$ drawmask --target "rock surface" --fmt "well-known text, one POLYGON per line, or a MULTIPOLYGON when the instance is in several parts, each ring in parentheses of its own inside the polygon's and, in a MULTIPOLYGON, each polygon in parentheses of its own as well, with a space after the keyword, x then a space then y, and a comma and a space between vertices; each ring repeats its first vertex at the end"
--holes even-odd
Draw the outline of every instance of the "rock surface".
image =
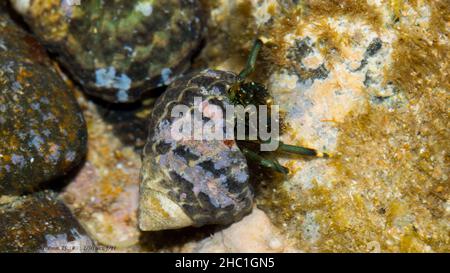
MULTIPOLYGON (((207 46, 194 66, 238 72, 243 68, 252 38, 259 34, 266 43, 253 78, 267 85, 285 114, 286 128, 282 139, 287 143, 304 145, 332 154, 331 159, 313 159, 280 157, 280 162, 292 171, 288 177, 261 177, 256 186, 256 200, 259 208, 241 221, 223 229, 191 229, 157 233, 139 232, 136 219, 137 188, 139 167, 139 148, 130 146, 134 139, 117 133, 117 126, 104 120, 93 103, 80 98, 89 124, 90 144, 88 163, 63 195, 90 234, 102 243, 121 246, 119 251, 253 252, 448 252, 450 244, 449 215, 448 105, 449 98, 448 71, 448 21, 449 7, 445 1, 333 1, 311 0, 292 6, 295 1, 222 0, 211 2, 211 18, 207 46)), ((111 116, 123 116, 113 110, 111 116)), ((133 121, 129 127, 138 126, 133 121)))
POLYGON ((54 192, 46 191, 24 197, 4 198, 0 198, 0 252, 68 252, 72 253, 79 252, 95 252, 94 244, 90 238, 86 235, 83 229, 78 223, 69 210, 54 192))
POLYGON ((285 121, 288 125, 282 138, 287 143, 307 146, 333 154, 332 159, 304 160, 297 158, 280 158, 281 162, 292 171, 287 179, 261 181, 257 197, 259 205, 289 238, 295 239, 297 248, 310 252, 447 252, 450 245, 449 226, 449 160, 448 103, 449 99, 448 24, 449 5, 444 1, 302 1, 298 6, 289 1, 220 1, 212 11, 212 24, 217 27, 202 57, 202 62, 210 67, 236 70, 245 60, 240 54, 255 35, 261 35, 266 44, 255 78, 267 84, 281 110, 286 113, 285 121), (240 29, 242 25, 249 26, 247 32, 240 29))
POLYGON ((19 194, 32 191, 40 187, 43 183, 67 173, 77 165, 85 155, 86 145, 86 125, 81 111, 72 92, 60 77, 44 50, 35 39, 23 31, 0 10, 0 161, 0 194, 19 194))
POLYGON ((197 242, 189 243, 182 247, 179 251, 193 253, 265 253, 300 252, 292 246, 292 242, 288 242, 281 234, 280 230, 273 226, 266 214, 261 210, 254 208, 251 214, 245 217, 240 221, 223 230, 216 232, 209 237, 197 242))
POLYGON ((138 100, 145 91, 170 83, 171 79, 184 71, 190 63, 190 58, 200 44, 204 26, 205 16, 199 0, 187 1, 120 0, 110 1, 90 0, 77 4, 73 1, 47 0, 34 0, 28 1, 10 0, 16 9, 24 18, 34 32, 49 50, 57 54, 60 61, 75 79, 85 87, 88 93, 112 102, 130 102, 138 100))

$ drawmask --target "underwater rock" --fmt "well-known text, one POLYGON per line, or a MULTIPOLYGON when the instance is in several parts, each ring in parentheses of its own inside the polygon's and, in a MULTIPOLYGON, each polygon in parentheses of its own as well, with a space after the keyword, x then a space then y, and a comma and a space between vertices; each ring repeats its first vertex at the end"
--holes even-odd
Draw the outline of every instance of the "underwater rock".
POLYGON ((81 161, 85 153, 87 135, 85 122, 81 111, 72 92, 61 78, 43 49, 34 38, 24 32, 5 15, 0 15, 0 165, 0 194, 19 194, 32 191, 39 187, 42 183, 67 173, 81 161))
POLYGON ((79 220, 85 227, 89 235, 97 241, 107 246, 112 246, 121 249, 132 246, 138 243, 140 233, 137 227, 138 189, 138 183, 134 183, 139 177, 139 171, 138 167, 126 166, 117 163, 118 170, 109 172, 109 176, 106 177, 100 173, 100 169, 89 162, 87 162, 76 177, 64 191, 62 197, 71 208, 79 220))
MULTIPOLYGON (((250 42, 258 32, 266 42, 253 77, 269 87, 286 116, 287 126, 283 139, 286 143, 306 145, 333 154, 329 159, 305 160, 287 157, 279 160, 290 169, 289 177, 257 177, 262 179, 255 184, 255 201, 265 215, 256 209, 241 221, 221 230, 207 230, 199 236, 188 237, 199 228, 164 232, 141 232, 137 225, 138 176, 140 161, 134 147, 125 147, 120 139, 132 144, 133 137, 116 137, 114 122, 105 122, 94 105, 81 99, 89 127, 89 147, 88 162, 62 196, 91 236, 104 244, 115 245, 126 251, 171 251, 200 252, 255 251, 356 252, 448 252, 450 244, 448 165, 449 132, 448 127, 449 75, 448 4, 441 0, 408 1, 314 0, 296 1, 220 0, 213 3, 207 45, 196 65, 234 72, 243 65, 250 42), (160 237, 155 247, 140 246, 139 237, 160 237), (187 240, 181 240, 173 234, 188 236, 187 240), (286 3, 283 11, 278 3, 286 3), (288 3, 299 3, 294 8, 288 3)), ((120 112, 113 116, 125 117, 120 112)))
POLYGON ((277 253, 288 253, 299 252, 301 251, 292 246, 292 242, 287 239, 281 234, 280 230, 273 225, 265 213, 259 209, 254 208, 251 213, 238 222, 224 229, 219 231, 200 241, 189 243, 177 250, 180 252, 191 253, 277 253))
POLYGON ((112 1, 94 0, 83 1, 37 0, 24 1, 18 0, 11 0, 12 4, 47 48, 58 56, 59 60, 75 79, 84 86, 88 93, 112 102, 132 102, 138 100, 144 92, 159 86, 168 84, 189 66, 192 54, 198 49, 204 31, 205 15, 199 0, 176 0, 164 1, 142 0, 116 0, 112 1))
POLYGON ((295 1, 222 1, 213 8, 209 30, 216 35, 210 37, 199 61, 215 69, 229 69, 244 61, 239 53, 248 48, 248 42, 257 34, 262 36, 266 44, 255 78, 266 84, 285 115, 286 128, 281 138, 285 143, 311 147, 331 154, 332 158, 307 161, 289 157, 280 158, 280 163, 290 168, 290 177, 273 181, 269 178, 261 181, 255 190, 257 204, 284 233, 296 240, 296 247, 308 252, 447 252, 450 244, 449 227, 448 147, 450 138, 448 129, 449 59, 448 1, 339 1, 317 0, 295 1), (248 26, 249 31, 242 31, 242 25, 248 26))
MULTIPOLYGON (((442 129, 436 126, 443 117, 439 105, 422 95, 422 101, 416 99, 415 92, 423 92, 417 87, 423 79, 413 77, 421 67, 416 64, 400 64, 409 57, 397 55, 409 45, 399 45, 397 41, 404 39, 403 34, 383 25, 395 24, 389 16, 383 17, 386 6, 368 3, 359 5, 353 2, 352 11, 361 12, 357 17, 339 13, 322 18, 311 15, 310 20, 302 19, 283 35, 273 39, 283 39, 284 50, 277 52, 286 54, 270 77, 268 85, 282 111, 286 112, 286 122, 289 128, 282 138, 287 143, 299 143, 325 151, 336 156, 332 159, 306 162, 284 159, 280 162, 291 166, 292 176, 275 192, 284 193, 282 198, 272 192, 264 203, 277 204, 278 200, 286 199, 285 219, 299 219, 295 221, 288 221, 288 230, 301 230, 302 246, 310 251, 391 251, 413 251, 428 252, 439 248, 438 240, 448 240, 444 230, 438 230, 443 223, 438 219, 431 216, 434 210, 443 210, 443 203, 437 202, 432 210, 418 200, 425 198, 430 190, 442 184, 446 179, 444 175, 431 176, 423 174, 421 164, 432 164, 434 169, 444 169, 444 158, 437 147, 433 148, 436 152, 428 158, 421 156, 419 151, 443 142, 442 129), (416 140, 415 135, 431 124, 429 143, 416 140), (435 108, 434 113, 427 113, 422 104, 429 104, 435 108), (410 68, 398 81, 399 67, 410 68), (415 81, 418 85, 406 87, 405 81, 415 81), (365 10, 371 10, 376 18, 369 16, 365 10), (411 234, 411 229, 417 229, 417 236, 411 234), (426 239, 432 237, 439 238, 433 242, 426 239), (414 193, 410 192, 409 187, 415 187, 414 193), (430 225, 435 227, 431 232, 430 225)), ((422 28, 432 27, 425 24, 429 7, 413 7, 406 4, 402 8, 422 15, 422 28)), ((406 16, 400 25, 406 29, 412 28, 406 16)), ((424 47, 416 54, 428 54, 431 59, 434 54, 424 47)), ((439 88, 428 87, 427 92, 439 94, 439 88)), ((429 65, 427 70, 434 75, 429 65)))
POLYGON ((23 197, 15 197, 10 200, 6 200, 0 199, 0 252, 94 252, 95 250, 93 241, 87 236, 82 228, 62 201, 58 199, 56 194, 50 191, 46 191, 23 197))

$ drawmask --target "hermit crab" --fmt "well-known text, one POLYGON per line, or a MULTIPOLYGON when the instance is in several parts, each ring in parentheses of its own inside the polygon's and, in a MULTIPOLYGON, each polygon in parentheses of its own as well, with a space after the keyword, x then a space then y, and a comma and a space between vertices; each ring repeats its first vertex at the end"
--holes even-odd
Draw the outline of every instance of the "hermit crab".
MULTIPOLYGON (((139 210, 139 225, 141 230, 153 231, 211 224, 227 225, 237 221, 250 212, 253 206, 253 191, 249 183, 250 175, 247 159, 282 173, 288 173, 287 169, 279 164, 276 160, 269 159, 253 148, 255 143, 263 143, 262 139, 252 140, 235 138, 234 131, 225 139, 215 139, 204 133, 200 139, 195 137, 195 129, 200 128, 200 132, 205 133, 205 128, 213 124, 229 125, 239 121, 234 116, 230 119, 217 113, 236 105, 248 106, 253 105, 273 105, 272 99, 267 89, 262 84, 246 81, 247 76, 254 71, 257 55, 263 44, 261 40, 257 39, 250 54, 246 67, 239 75, 231 72, 208 69, 187 75, 176 80, 157 101, 150 118, 148 139, 143 151, 143 163, 141 171, 139 210), (186 135, 178 135, 183 126, 192 127, 194 132, 186 135), (201 114, 199 120, 200 126, 190 119, 199 109, 201 114), (176 108, 181 106, 185 108, 183 114, 174 114, 176 108)), ((293 153, 310 156, 318 156, 317 152, 312 149, 278 143, 277 151, 293 153)), ((227 126, 216 126, 212 132, 226 130, 227 126)), ((271 125, 264 123, 257 126, 267 127, 271 125)))

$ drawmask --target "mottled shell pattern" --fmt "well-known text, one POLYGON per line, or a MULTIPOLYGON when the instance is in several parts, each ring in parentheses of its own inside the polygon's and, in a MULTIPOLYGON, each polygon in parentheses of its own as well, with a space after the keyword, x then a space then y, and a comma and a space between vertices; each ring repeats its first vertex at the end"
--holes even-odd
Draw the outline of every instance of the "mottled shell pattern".
POLYGON ((190 226, 200 226, 208 224, 229 224, 239 220, 252 210, 253 193, 249 183, 249 173, 246 159, 234 140, 175 140, 171 134, 172 127, 181 117, 172 118, 171 112, 174 106, 182 104, 188 106, 191 111, 195 106, 193 97, 201 97, 203 101, 210 102, 224 110, 226 106, 231 104, 226 95, 231 85, 237 81, 237 76, 230 72, 216 71, 207 69, 200 72, 183 77, 175 81, 158 100, 150 118, 148 139, 143 154, 143 164, 141 172, 139 224, 142 230, 151 231, 169 229, 175 229, 190 226))
POLYGON ((34 33, 48 49, 57 55, 60 62, 73 77, 84 86, 88 93, 112 102, 132 102, 138 100, 144 92, 160 86, 169 84, 171 80, 189 67, 190 58, 200 44, 205 25, 205 16, 199 0, 48 0, 10 0, 15 8, 23 17, 34 33))

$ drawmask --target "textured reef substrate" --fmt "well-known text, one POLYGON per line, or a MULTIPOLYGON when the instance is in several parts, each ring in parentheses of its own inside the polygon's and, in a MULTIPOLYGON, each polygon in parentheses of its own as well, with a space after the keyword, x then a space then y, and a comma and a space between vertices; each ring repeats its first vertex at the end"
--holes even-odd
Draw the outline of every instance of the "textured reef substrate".
MULTIPOLYGON (((254 177, 257 208, 242 220, 228 227, 210 227, 159 232, 143 232, 138 229, 137 219, 140 155, 146 136, 146 123, 157 95, 129 106, 113 106, 88 98, 65 78, 83 111, 88 131, 88 149, 86 161, 74 177, 65 178, 67 185, 59 196, 97 246, 115 246, 117 251, 248 252, 450 252, 449 158, 448 153, 450 134, 448 130, 449 98, 449 20, 450 8, 447 1, 353 0, 338 1, 310 0, 301 1, 215 0, 205 2, 209 17, 205 47, 194 61, 193 68, 208 68, 239 72, 244 65, 253 39, 258 35, 266 42, 252 79, 265 84, 284 113, 286 126, 282 139, 286 143, 306 146, 331 154, 331 158, 313 159, 279 156, 280 162, 291 170, 287 177, 269 175, 263 172, 254 177)), ((2 197, 2 204, 14 203, 15 198, 2 197)), ((4 225, 0 230, 2 234, 7 230, 4 225)), ((34 246, 26 250, 38 251, 34 246)))

